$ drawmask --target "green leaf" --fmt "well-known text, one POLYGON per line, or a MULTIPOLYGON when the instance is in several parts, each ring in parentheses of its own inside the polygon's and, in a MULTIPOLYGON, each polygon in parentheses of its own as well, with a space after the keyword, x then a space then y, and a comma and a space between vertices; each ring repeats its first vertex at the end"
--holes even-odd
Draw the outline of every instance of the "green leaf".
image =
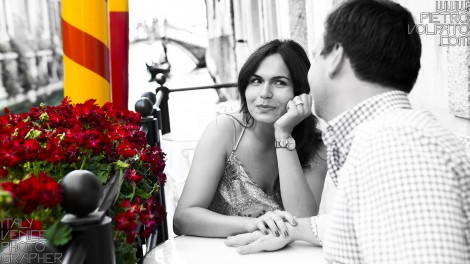
POLYGON ((127 163, 120 160, 119 159, 116 163, 117 170, 118 169, 125 169, 129 167, 131 165, 127 163))
POLYGON ((42 121, 45 122, 49 120, 49 116, 48 116, 47 112, 45 112, 41 114, 39 118, 41 122, 42 121))
POLYGON ((126 199, 133 200, 135 195, 135 189, 137 188, 133 188, 131 193, 127 195, 124 195, 125 200, 126 199))
POLYGON ((116 263, 120 264, 137 263, 138 261, 136 257, 136 250, 137 252, 136 244, 139 244, 135 242, 132 244, 127 243, 126 238, 126 234, 120 231, 115 231, 115 241, 116 249, 115 247, 116 259, 116 263))
MULTIPOLYGON (((11 204, 13 200, 12 195, 12 193, 8 191, 0 190, 0 204, 2 205, 11 204)), ((5 208, 7 208, 6 205, 5 208)))
POLYGON ((99 171, 96 175, 101 183, 105 183, 107 182, 109 177, 110 177, 110 174, 108 170, 103 170, 105 171, 99 171))
POLYGON ((49 228, 46 232, 45 237, 52 245, 57 246, 61 246, 67 244, 72 238, 72 229, 67 225, 63 224, 59 221, 57 221, 51 226, 49 228))
POLYGON ((40 130, 31 129, 25 136, 24 138, 27 139, 35 139, 39 137, 42 133, 40 130))
POLYGON ((139 188, 136 188, 135 190, 135 194, 140 197, 143 198, 147 199, 151 197, 151 194, 139 188))

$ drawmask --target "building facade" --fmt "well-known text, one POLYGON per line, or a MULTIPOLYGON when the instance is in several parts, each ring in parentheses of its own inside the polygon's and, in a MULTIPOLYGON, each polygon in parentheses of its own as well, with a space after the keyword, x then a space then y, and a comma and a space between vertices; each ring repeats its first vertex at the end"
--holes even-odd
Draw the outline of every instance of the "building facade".
POLYGON ((46 96, 56 91, 63 89, 62 45, 61 28, 61 5, 60 0, 0 0, 0 108, 22 103, 26 101, 34 102, 40 96, 46 96))

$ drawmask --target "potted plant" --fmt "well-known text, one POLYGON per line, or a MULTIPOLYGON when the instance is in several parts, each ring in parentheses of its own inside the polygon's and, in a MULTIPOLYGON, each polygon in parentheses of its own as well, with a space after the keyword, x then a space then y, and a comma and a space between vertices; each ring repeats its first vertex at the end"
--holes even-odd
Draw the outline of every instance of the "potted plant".
POLYGON ((60 203, 63 198, 58 184, 66 174, 74 170, 87 170, 93 172, 103 185, 118 171, 121 181, 120 190, 116 202, 108 209, 108 215, 113 218, 115 251, 118 263, 136 263, 136 249, 141 243, 141 235, 145 238, 154 232, 158 224, 166 217, 166 212, 154 197, 165 184, 166 177, 163 172, 165 165, 165 154, 157 147, 148 146, 145 134, 139 130, 140 115, 134 112, 115 108, 111 102, 99 107, 93 99, 80 104, 73 104, 66 97, 59 106, 42 106, 33 108, 28 113, 12 114, 5 108, 5 115, 0 117, 0 202, 0 234, 4 242, 33 231, 47 239, 50 244, 60 247, 66 245, 71 239, 71 228, 59 222, 65 213, 60 203))

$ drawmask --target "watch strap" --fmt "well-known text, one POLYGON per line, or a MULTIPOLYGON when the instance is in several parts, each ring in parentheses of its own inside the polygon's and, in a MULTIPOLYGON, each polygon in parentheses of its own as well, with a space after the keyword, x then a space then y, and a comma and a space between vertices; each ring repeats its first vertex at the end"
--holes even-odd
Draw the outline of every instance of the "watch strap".
POLYGON ((275 148, 288 148, 289 140, 295 140, 291 137, 293 136, 289 136, 287 139, 281 140, 275 140, 275 148))

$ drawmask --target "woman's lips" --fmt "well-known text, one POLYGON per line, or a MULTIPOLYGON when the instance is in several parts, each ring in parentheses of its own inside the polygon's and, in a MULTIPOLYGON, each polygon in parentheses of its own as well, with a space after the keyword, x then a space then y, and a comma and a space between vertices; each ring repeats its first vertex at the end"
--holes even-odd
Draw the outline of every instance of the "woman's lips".
POLYGON ((274 106, 262 104, 258 104, 254 106, 256 106, 256 107, 261 109, 268 110, 275 109, 276 107, 274 106))

